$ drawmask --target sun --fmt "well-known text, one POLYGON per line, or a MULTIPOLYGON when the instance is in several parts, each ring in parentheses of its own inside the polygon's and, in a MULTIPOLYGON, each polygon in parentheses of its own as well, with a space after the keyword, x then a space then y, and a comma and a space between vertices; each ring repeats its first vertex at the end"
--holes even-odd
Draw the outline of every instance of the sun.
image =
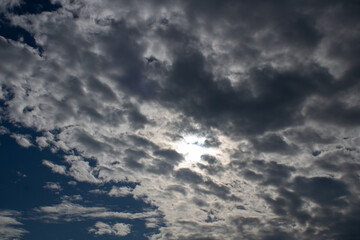
POLYGON ((193 135, 189 135, 184 137, 183 138, 183 139, 176 143, 176 150, 180 153, 184 155, 185 160, 184 164, 190 164, 198 162, 201 160, 201 156, 205 154, 209 154, 211 155, 216 153, 215 149, 207 147, 205 145, 206 138, 204 137, 193 135))

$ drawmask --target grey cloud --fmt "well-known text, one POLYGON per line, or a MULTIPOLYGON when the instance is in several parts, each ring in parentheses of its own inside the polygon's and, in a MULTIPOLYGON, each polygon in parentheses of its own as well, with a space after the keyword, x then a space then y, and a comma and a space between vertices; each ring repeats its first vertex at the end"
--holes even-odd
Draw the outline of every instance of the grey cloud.
POLYGON ((111 30, 106 36, 102 36, 99 40, 101 41, 103 49, 107 56, 106 62, 107 61, 112 63, 107 65, 116 69, 109 69, 109 72, 115 72, 109 76, 117 85, 121 89, 145 98, 151 97, 156 87, 156 83, 148 79, 143 75, 144 71, 144 60, 143 56, 144 47, 135 40, 141 37, 139 29, 128 27, 124 21, 119 22, 112 22, 110 26, 111 30), (118 39, 114 45, 113 39, 118 39), (121 66, 122 67, 116 71, 117 66, 121 66))
POLYGON ((113 90, 109 87, 109 85, 93 77, 92 76, 89 80, 89 84, 88 85, 89 89, 93 91, 94 93, 98 93, 101 97, 102 99, 106 101, 113 102, 117 100, 117 97, 113 90))
POLYGON ((273 233, 269 233, 265 235, 262 239, 265 240, 289 240, 296 239, 288 233, 279 231, 277 231, 273 233))
POLYGON ((303 205, 304 203, 300 196, 295 192, 290 191, 283 188, 279 189, 279 195, 277 198, 273 199, 272 198, 268 196, 264 196, 265 201, 269 204, 275 214, 282 217, 288 217, 290 220, 293 216, 296 220, 296 221, 303 225, 307 223, 311 218, 310 214, 303 210, 303 205))
POLYGON ((265 185, 269 185, 280 186, 286 183, 286 181, 290 178, 291 174, 291 173, 295 171, 295 168, 293 167, 282 164, 278 164, 277 162, 273 161, 267 162, 263 160, 253 160, 250 166, 251 166, 258 172, 256 172, 249 170, 245 170, 244 175, 248 178, 246 179, 252 180, 259 181, 257 180, 263 179, 261 183, 265 185))
POLYGON ((214 81, 214 76, 205 70, 205 59, 202 54, 194 50, 188 50, 191 52, 186 55, 179 56, 174 63, 166 89, 164 93, 163 101, 172 103, 175 108, 179 108, 187 114, 207 125, 216 127, 221 129, 228 133, 238 132, 259 133, 268 130, 281 128, 300 123, 302 118, 298 113, 302 104, 307 97, 319 91, 320 87, 328 86, 332 78, 324 69, 315 65, 311 65, 305 68, 306 72, 302 71, 301 73, 296 69, 292 71, 279 71, 270 67, 262 69, 252 69, 249 82, 253 85, 257 93, 255 97, 248 87, 242 86, 236 88, 232 88, 228 79, 214 81), (317 76, 316 81, 313 81, 313 76, 317 76))
POLYGON ((206 140, 205 140, 203 145, 206 147, 218 147, 222 144, 221 143, 216 137, 212 136, 211 137, 207 137, 206 140))
POLYGON ((220 198, 221 199, 235 201, 240 202, 241 200, 240 198, 232 194, 229 187, 224 185, 220 185, 216 183, 211 180, 206 180, 204 183, 204 185, 209 189, 207 190, 200 189, 197 191, 202 192, 208 194, 212 194, 220 198))
POLYGON ((283 154, 293 154, 297 152, 298 151, 298 147, 297 146, 293 144, 288 144, 287 141, 286 143, 282 137, 276 134, 269 134, 264 136, 259 139, 255 139, 252 141, 254 145, 255 149, 261 152, 273 152, 283 154))
POLYGON ((126 164, 129 168, 134 169, 142 170, 144 167, 144 165, 138 161, 147 156, 147 155, 144 151, 138 150, 126 149, 125 152, 126 156, 124 159, 124 160, 126 164))
POLYGON ((178 170, 174 173, 175 178, 183 182, 189 183, 192 184, 198 184, 203 183, 203 180, 201 175, 195 172, 194 172, 188 168, 182 168, 178 170))
POLYGON ((314 143, 329 144, 335 141, 335 137, 331 136, 327 136, 322 133, 319 132, 314 129, 310 128, 304 128, 306 129, 302 129, 290 131, 285 131, 285 135, 293 139, 298 142, 305 143, 314 143))
POLYGON ((142 147, 147 148, 158 149, 159 147, 154 143, 146 138, 142 137, 143 136, 133 135, 129 135, 128 137, 136 147, 142 147))
POLYGON ((76 133, 77 141, 80 143, 84 146, 86 147, 86 151, 92 153, 97 152, 106 151, 108 152, 112 150, 112 147, 106 143, 103 142, 96 139, 94 139, 94 137, 86 132, 82 131, 78 131, 77 135, 76 133))
POLYGON ((243 174, 246 179, 253 181, 260 181, 264 179, 262 178, 264 178, 262 174, 255 173, 255 172, 248 169, 244 171, 243 174))
POLYGON ((167 186, 167 190, 173 192, 178 192, 184 195, 187 195, 186 189, 180 185, 172 185, 168 187, 167 186))
POLYGON ((146 116, 142 114, 142 113, 135 109, 129 111, 127 117, 128 115, 128 120, 133 128, 135 129, 139 129, 144 128, 144 126, 150 122, 146 117, 146 116))
POLYGON ((223 173, 224 169, 224 167, 220 164, 215 164, 207 165, 200 163, 197 164, 197 165, 200 169, 204 170, 210 175, 220 174, 223 173))
POLYGON ((341 197, 347 197, 350 193, 347 186, 344 182, 332 178, 322 177, 304 178, 306 177, 296 177, 294 181, 294 190, 299 194, 319 204, 324 205, 328 205, 343 206, 347 204, 345 200, 341 197))
POLYGON ((174 164, 173 164, 166 160, 165 161, 163 160, 155 159, 154 161, 153 159, 153 164, 147 167, 147 171, 151 173, 158 174, 162 174, 164 175, 172 173, 174 168, 174 164))
MULTIPOLYGON (((174 199, 166 199, 166 203, 174 203, 181 197, 188 202, 188 208, 202 208, 211 218, 177 222, 175 214, 180 214, 181 209, 164 209, 166 222, 152 238, 175 239, 354 239, 360 235, 355 226, 359 225, 358 210, 358 150, 355 142, 347 145, 346 136, 357 137, 360 117, 358 103, 359 77, 359 4, 355 1, 233 1, 140 1, 135 3, 126 1, 96 3, 77 1, 62 1, 63 8, 51 13, 24 14, 17 16, 7 8, 15 2, 0 3, 1 10, 14 27, 30 38, 24 44, 20 38, 0 37, 1 119, 42 132, 58 129, 53 138, 37 138, 38 145, 98 159, 95 167, 82 158, 66 159, 66 166, 44 160, 43 165, 48 166, 53 172, 72 177, 78 181, 96 183, 126 181, 154 181, 165 194, 156 188, 146 189, 147 199, 154 204, 163 204, 163 197, 174 195, 174 199), (200 161, 187 167, 175 168, 184 158, 173 145, 180 139, 170 136, 181 136, 190 133, 195 133, 207 137, 202 147, 221 151, 217 156, 203 155, 200 161), (164 108, 165 115, 157 116, 157 109, 143 110, 150 106, 164 108), (210 213, 210 207, 216 207, 225 216, 219 220, 220 213, 210 213), (207 201, 207 197, 216 198, 217 205, 207 201), (237 207, 241 197, 246 208, 237 207), (170 133, 159 140, 162 131, 170 133), (263 156, 263 160, 253 160, 257 156, 263 156), (235 149, 240 140, 244 144, 235 149), (244 183, 241 187, 235 186, 238 182, 244 183), (223 138, 233 142, 220 142, 223 138)), ((36 212, 48 219, 65 219, 128 217, 133 219, 137 216, 111 212, 105 208, 90 208, 64 201, 58 205, 37 208, 36 212)), ((115 232, 113 223, 93 228, 94 233, 115 232)), ((128 191, 115 191, 111 194, 125 195, 128 191)))
POLYGON ((319 105, 310 107, 307 111, 308 111, 310 116, 321 121, 330 123, 335 124, 346 127, 357 127, 360 123, 360 108, 357 106, 348 106, 343 103, 335 101, 331 101, 333 102, 324 103, 321 107, 317 106, 319 105))
POLYGON ((170 149, 160 149, 162 150, 157 150, 152 153, 156 156, 161 157, 167 161, 173 163, 177 163, 184 159, 183 155, 174 150, 170 149))
POLYGON ((209 164, 213 164, 217 162, 217 159, 213 156, 206 154, 204 155, 202 155, 201 158, 203 160, 209 163, 209 164))

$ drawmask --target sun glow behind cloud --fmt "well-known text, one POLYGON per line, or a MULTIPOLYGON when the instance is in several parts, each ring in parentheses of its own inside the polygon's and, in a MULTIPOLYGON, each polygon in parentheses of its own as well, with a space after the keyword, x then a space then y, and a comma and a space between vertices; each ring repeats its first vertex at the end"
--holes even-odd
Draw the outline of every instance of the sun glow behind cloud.
POLYGON ((184 137, 183 138, 183 139, 176 143, 176 150, 180 153, 184 155, 185 161, 180 165, 190 165, 194 163, 198 162, 201 160, 201 156, 206 154, 210 155, 214 155, 217 153, 216 149, 208 147, 205 146, 205 142, 206 138, 204 137, 193 135, 189 135, 184 137))

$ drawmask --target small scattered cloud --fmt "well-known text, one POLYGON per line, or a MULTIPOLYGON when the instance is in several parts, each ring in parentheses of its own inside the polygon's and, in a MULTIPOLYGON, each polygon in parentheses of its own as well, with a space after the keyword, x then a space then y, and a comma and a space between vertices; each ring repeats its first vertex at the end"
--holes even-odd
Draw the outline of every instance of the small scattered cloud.
POLYGON ((111 225, 101 222, 97 222, 94 226, 94 227, 89 229, 89 232, 91 232, 95 234, 96 235, 113 235, 122 237, 127 235, 131 233, 131 229, 129 224, 117 223, 113 225, 111 225))
POLYGON ((46 182, 44 186, 43 187, 43 188, 48 189, 52 191, 54 191, 58 193, 58 192, 62 191, 62 187, 61 187, 60 183, 56 182, 46 182))
POLYGON ((31 141, 31 136, 29 135, 16 134, 12 134, 11 137, 14 138, 19 145, 25 148, 29 148, 29 147, 33 146, 33 145, 31 141))

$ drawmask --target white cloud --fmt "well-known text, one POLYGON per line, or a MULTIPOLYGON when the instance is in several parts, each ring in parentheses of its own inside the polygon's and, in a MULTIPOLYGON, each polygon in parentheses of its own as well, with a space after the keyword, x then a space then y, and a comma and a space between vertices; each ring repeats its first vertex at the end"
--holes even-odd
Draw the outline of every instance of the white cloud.
POLYGON ((22 238, 28 231, 24 229, 20 226, 24 225, 16 219, 21 216, 21 213, 17 211, 9 210, 1 210, 0 213, 0 239, 15 239, 22 238))
POLYGON ((128 187, 119 187, 113 186, 111 190, 109 191, 108 195, 114 197, 124 197, 130 195, 132 191, 132 189, 128 187))
POLYGON ((129 224, 117 223, 111 226, 111 225, 101 222, 97 222, 94 226, 94 228, 89 229, 89 232, 92 232, 97 235, 107 235, 124 236, 128 235, 131 232, 129 224))
POLYGON ((27 135, 17 134, 12 134, 11 137, 14 138, 19 145, 25 148, 29 148, 30 147, 34 145, 31 142, 31 136, 27 135))
POLYGON ((58 192, 62 190, 62 188, 60 184, 61 183, 55 182, 46 182, 44 186, 42 187, 50 190, 56 191, 58 192))
POLYGON ((44 160, 43 159, 42 164, 50 168, 54 173, 65 174, 66 174, 66 167, 64 166, 55 164, 48 160, 44 160))
POLYGON ((39 214, 37 218, 52 221, 66 220, 67 221, 79 221, 87 219, 107 219, 111 218, 120 219, 141 219, 154 218, 159 217, 159 212, 155 211, 149 211, 133 213, 112 211, 105 207, 85 207, 79 204, 72 203, 68 200, 82 200, 78 197, 75 196, 71 197, 65 197, 61 203, 56 205, 39 207, 34 209, 35 213, 39 214))

